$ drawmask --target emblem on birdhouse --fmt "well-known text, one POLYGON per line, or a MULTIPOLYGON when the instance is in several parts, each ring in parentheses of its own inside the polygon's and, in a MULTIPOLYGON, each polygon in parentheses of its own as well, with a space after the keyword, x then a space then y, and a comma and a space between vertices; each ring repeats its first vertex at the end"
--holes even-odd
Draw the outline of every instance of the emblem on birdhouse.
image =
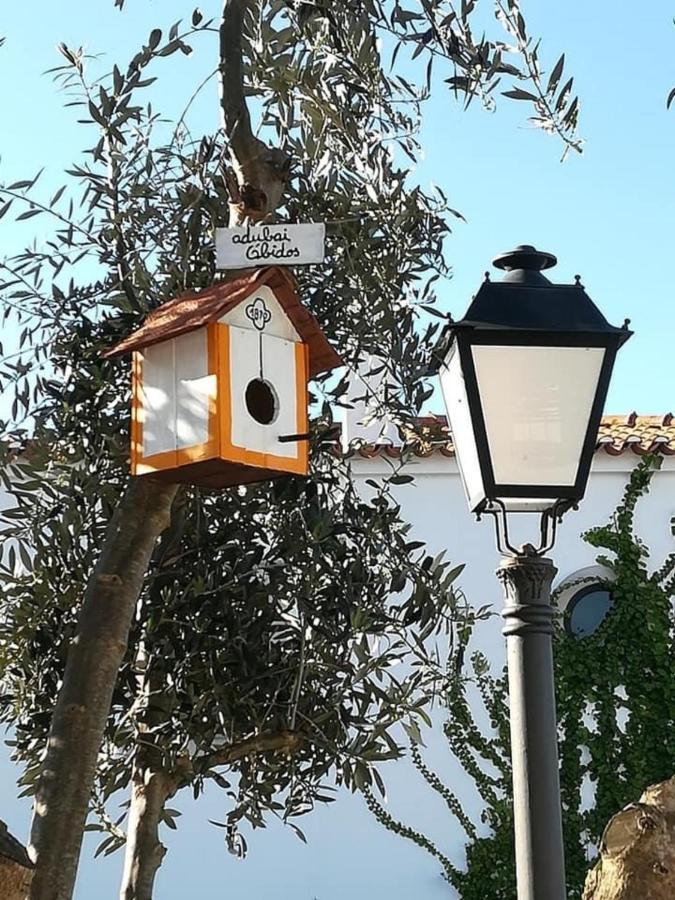
POLYGON ((246 314, 257 330, 263 332, 266 326, 270 321, 273 316, 262 298, 258 297, 246 306, 246 314))
POLYGON ((305 438, 308 426, 308 379, 343 364, 309 311, 301 304, 294 280, 286 270, 272 267, 171 300, 153 311, 139 329, 107 353, 107 357, 133 352, 131 466, 133 475, 153 474, 171 481, 214 487, 260 481, 286 474, 306 474, 308 470, 308 444, 305 438))

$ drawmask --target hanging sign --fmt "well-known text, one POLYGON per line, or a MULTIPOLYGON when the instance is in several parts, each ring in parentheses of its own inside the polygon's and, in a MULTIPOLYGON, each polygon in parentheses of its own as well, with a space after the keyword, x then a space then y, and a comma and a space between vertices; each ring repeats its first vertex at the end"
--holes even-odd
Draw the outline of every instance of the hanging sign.
POLYGON ((216 229, 216 260, 218 269, 231 269, 263 266, 272 264, 307 264, 323 262, 325 254, 325 223, 311 223, 309 224, 269 224, 216 229))

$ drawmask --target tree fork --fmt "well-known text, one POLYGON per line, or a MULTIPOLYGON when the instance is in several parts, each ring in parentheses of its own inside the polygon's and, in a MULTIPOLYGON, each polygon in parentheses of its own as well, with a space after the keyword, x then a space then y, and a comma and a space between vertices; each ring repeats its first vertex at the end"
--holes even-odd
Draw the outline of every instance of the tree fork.
POLYGON ((76 634, 70 648, 63 680, 52 719, 45 757, 36 792, 29 852, 36 865, 30 896, 32 900, 71 900, 99 751, 119 670, 127 647, 128 635, 156 540, 169 523, 171 507, 177 490, 176 486, 162 484, 150 478, 132 479, 110 522, 99 560, 87 584, 78 621, 76 634))
POLYGON ((142 709, 142 721, 137 724, 138 733, 132 775, 131 791, 123 872, 119 900, 152 900, 155 879, 167 850, 159 839, 159 829, 165 805, 189 774, 190 765, 187 756, 179 759, 174 771, 169 771, 161 749, 152 735, 152 728, 163 721, 166 713, 164 701, 164 682, 146 671, 148 662, 140 652, 138 662, 143 674, 139 678, 139 692, 143 697, 138 709, 142 709))
POLYGON ((212 769, 231 764, 242 758, 259 754, 280 754, 293 755, 306 743, 305 735, 295 732, 284 731, 258 734, 242 741, 223 748, 216 753, 190 759, 182 757, 173 771, 162 768, 161 751, 153 744, 151 736, 145 733, 134 764, 132 782, 124 868, 119 900, 152 900, 155 879, 167 851, 159 838, 159 827, 166 804, 193 772, 203 774, 212 769))

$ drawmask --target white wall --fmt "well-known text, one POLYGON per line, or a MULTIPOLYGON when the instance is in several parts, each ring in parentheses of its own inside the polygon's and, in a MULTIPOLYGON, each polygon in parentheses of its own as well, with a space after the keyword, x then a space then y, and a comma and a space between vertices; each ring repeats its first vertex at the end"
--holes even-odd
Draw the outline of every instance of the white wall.
MULTIPOLYGON (((437 453, 408 464, 405 471, 415 476, 414 483, 396 488, 403 517, 413 525, 416 537, 427 542, 432 551, 447 550, 447 558, 467 565, 458 583, 475 606, 492 603, 500 610, 501 594, 494 572, 499 562, 492 519, 488 515, 480 523, 469 513, 455 460, 437 453)), ((605 523, 617 506, 632 470, 639 462, 639 456, 627 451, 618 456, 610 456, 602 450, 596 453, 586 496, 579 509, 566 514, 558 531, 553 556, 561 579, 580 568, 594 564, 597 552, 580 538, 588 528, 605 523)), ((636 516, 636 529, 651 549, 657 567, 675 547, 669 524, 675 513, 675 457, 664 457, 661 470, 655 474, 650 493, 639 504, 636 516)), ((357 454, 352 458, 352 470, 357 479, 384 477, 392 471, 385 458, 375 457, 367 459, 357 454)), ((538 515, 511 516, 513 543, 538 542, 538 515)), ((486 642, 483 647, 499 665, 504 657, 499 621, 495 620, 483 628, 480 639, 486 642)))
MULTIPOLYGON (((275 821, 264 831, 251 835, 249 857, 240 863, 225 852, 221 830, 208 824, 208 819, 224 820, 226 798, 216 789, 195 804, 185 793, 171 803, 183 811, 178 832, 163 832, 170 851, 158 877, 157 900, 182 900, 186 897, 260 900, 269 896, 287 900, 450 900, 455 895, 440 877, 438 864, 421 850, 384 830, 371 816, 358 796, 342 793, 336 803, 318 810, 299 823, 309 839, 306 846, 275 821)), ((415 463, 416 483, 397 488, 405 517, 413 523, 416 536, 427 541, 433 550, 447 549, 450 560, 467 563, 459 582, 470 601, 477 606, 492 602, 497 612, 501 605, 500 587, 493 573, 498 562, 491 520, 476 523, 467 510, 454 461, 438 454, 415 463)), ((579 539, 583 530, 606 521, 618 503, 629 474, 639 458, 630 452, 614 458, 600 452, 596 457, 587 497, 579 511, 568 514, 561 528, 554 554, 562 577, 595 561, 594 550, 579 539)), ((407 762, 384 766, 391 813, 430 834, 458 865, 463 861, 461 836, 445 807, 407 762)), ((668 522, 675 513, 675 458, 670 457, 655 476, 650 494, 639 504, 636 520, 637 530, 653 551, 655 567, 675 546, 668 522)), ((88 837, 75 900, 114 895, 122 864, 119 856, 92 862, 94 841, 88 837)), ((439 733, 427 735, 431 765, 461 798, 468 813, 477 818, 480 806, 471 784, 449 753, 439 733)), ((16 801, 13 780, 18 774, 6 760, 0 764, 3 803, 0 812, 19 836, 27 834, 31 805, 26 801, 16 801)), ((496 616, 481 626, 475 639, 499 669, 505 660, 500 619, 496 616)), ((382 458, 365 459, 355 456, 351 465, 358 480, 391 472, 382 458)))
MULTIPOLYGON (((449 560, 467 564, 457 583, 473 607, 492 604, 496 613, 500 612, 502 601, 501 589, 494 572, 499 562, 492 519, 488 516, 479 522, 469 513, 455 460, 437 453, 411 464, 405 471, 416 474, 414 483, 396 488, 403 515, 414 527, 415 537, 426 541, 433 552, 446 549, 449 560)), ((607 522, 618 504, 631 472, 641 459, 630 451, 611 457, 602 450, 596 454, 586 497, 578 510, 568 513, 561 524, 552 556, 558 568, 557 582, 596 561, 597 551, 581 539, 581 535, 589 528, 607 522)), ((463 855, 453 823, 412 768, 397 764, 390 799, 391 812, 431 833, 454 861, 461 863, 463 855), (410 790, 416 797, 410 805, 410 790)), ((649 494, 640 501, 636 514, 636 533, 644 539, 652 554, 653 568, 658 568, 667 554, 675 551, 670 522, 675 514, 675 457, 665 457, 661 469, 654 476, 649 494)), ((477 823, 481 805, 469 779, 451 758, 441 739, 432 737, 428 756, 436 769, 462 800, 466 811, 477 823)), ((477 627, 474 637, 474 648, 483 650, 498 672, 505 663, 505 649, 501 618, 496 615, 477 627)), ((356 455, 351 463, 357 479, 384 477, 392 471, 384 458, 376 457, 368 459, 356 455)), ((517 516, 512 536, 515 542, 538 541, 538 515, 517 516)))

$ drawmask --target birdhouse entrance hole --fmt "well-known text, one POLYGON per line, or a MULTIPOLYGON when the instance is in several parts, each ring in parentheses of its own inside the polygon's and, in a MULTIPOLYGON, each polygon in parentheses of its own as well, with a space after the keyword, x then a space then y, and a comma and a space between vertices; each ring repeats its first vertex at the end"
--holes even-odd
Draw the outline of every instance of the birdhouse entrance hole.
POLYGON ((268 425, 274 422, 279 412, 279 402, 275 391, 269 382, 259 378, 250 381, 245 392, 245 401, 248 412, 255 421, 263 425, 268 425))

